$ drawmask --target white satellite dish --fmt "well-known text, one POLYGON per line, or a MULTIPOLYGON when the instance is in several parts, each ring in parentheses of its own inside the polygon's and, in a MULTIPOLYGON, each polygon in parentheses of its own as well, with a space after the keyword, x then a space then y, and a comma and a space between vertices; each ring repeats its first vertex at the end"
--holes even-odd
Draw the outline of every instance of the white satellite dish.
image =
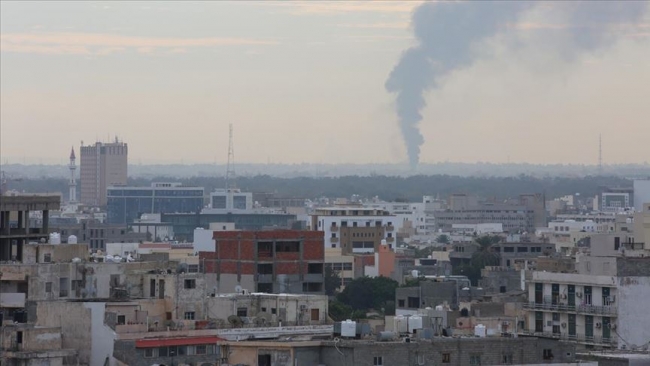
POLYGON ((243 290, 241 286, 240 285, 236 285, 238 286, 235 286, 235 292, 238 293, 242 293, 243 290))

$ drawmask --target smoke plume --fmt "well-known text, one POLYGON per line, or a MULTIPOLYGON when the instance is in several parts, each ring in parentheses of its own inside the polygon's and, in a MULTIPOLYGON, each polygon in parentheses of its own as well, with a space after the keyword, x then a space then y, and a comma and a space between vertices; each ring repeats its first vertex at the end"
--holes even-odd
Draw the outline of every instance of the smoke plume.
POLYGON ((442 79, 453 71, 471 66, 479 56, 474 46, 502 32, 513 32, 519 30, 513 26, 524 13, 535 6, 545 6, 551 8, 549 23, 562 22, 550 32, 565 47, 556 49, 569 59, 574 58, 578 53, 595 49, 613 42, 620 33, 621 27, 630 26, 641 20, 648 3, 643 1, 621 2, 550 2, 546 3, 515 1, 494 2, 488 1, 479 1, 455 2, 426 2, 414 10, 411 23, 417 43, 403 53, 398 63, 391 72, 385 84, 386 91, 396 94, 395 107, 402 135, 406 145, 410 165, 414 170, 419 162, 420 150, 424 140, 419 128, 423 109, 426 105, 425 92, 438 87, 442 79))

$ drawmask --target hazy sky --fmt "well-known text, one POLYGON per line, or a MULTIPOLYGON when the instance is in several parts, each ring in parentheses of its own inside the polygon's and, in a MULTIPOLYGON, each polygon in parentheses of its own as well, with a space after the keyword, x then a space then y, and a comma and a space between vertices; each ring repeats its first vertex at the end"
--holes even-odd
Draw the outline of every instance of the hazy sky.
MULTIPOLYGON (((197 2, 13 2, 1 1, 0 88, 1 162, 60 163, 66 160, 70 147, 118 136, 129 144, 131 163, 225 162, 227 156, 228 124, 234 124, 237 162, 395 163, 408 161, 395 113, 394 98, 383 85, 403 52, 416 43, 409 21, 419 2, 197 2)), ((424 139, 421 162, 468 162, 597 163, 598 135, 602 134, 605 163, 640 163, 650 160, 650 11, 636 24, 618 24, 608 45, 566 58, 563 29, 573 26, 550 3, 538 5, 514 23, 503 26, 495 36, 474 45, 476 61, 450 74, 428 93, 420 127, 424 139)), ((599 27, 598 19, 590 19, 586 29, 599 27)))

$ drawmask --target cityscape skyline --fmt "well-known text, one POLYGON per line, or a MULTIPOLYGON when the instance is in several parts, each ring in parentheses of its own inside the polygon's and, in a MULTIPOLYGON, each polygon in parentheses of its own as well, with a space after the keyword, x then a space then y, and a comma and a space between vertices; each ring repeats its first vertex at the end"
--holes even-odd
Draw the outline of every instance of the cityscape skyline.
MULTIPOLYGON (((419 2, 344 3, 332 4, 302 2, 190 3, 2 3, 1 31, 1 163, 64 164, 71 145, 78 149, 80 141, 109 141, 116 135, 131 145, 130 161, 149 164, 226 162, 229 124, 234 124, 236 161, 244 163, 406 163, 408 159, 394 111, 393 97, 383 86, 392 68, 415 39, 408 23, 419 2), (27 134, 34 143, 27 149, 14 137, 27 134)), ((566 57, 559 52, 569 46, 563 40, 563 29, 573 27, 554 3, 541 3, 512 25, 476 45, 476 62, 447 75, 436 90, 427 91, 420 130, 424 137, 421 162, 506 162, 598 164, 598 135, 603 139, 603 163, 645 163, 648 158, 639 152, 649 131, 644 116, 650 115, 645 96, 650 94, 650 68, 645 60, 650 59, 650 15, 646 8, 638 23, 616 25, 606 47, 566 57)), ((598 19, 593 19, 586 32, 599 28, 598 19)))

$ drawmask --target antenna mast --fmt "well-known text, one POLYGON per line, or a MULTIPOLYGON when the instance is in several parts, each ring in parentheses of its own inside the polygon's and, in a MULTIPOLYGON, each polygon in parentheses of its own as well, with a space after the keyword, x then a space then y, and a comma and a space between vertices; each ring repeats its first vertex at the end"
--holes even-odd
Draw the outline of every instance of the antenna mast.
POLYGON ((602 136, 603 135, 599 134, 599 160, 598 171, 599 175, 601 175, 603 174, 602 155, 602 136))
POLYGON ((233 134, 233 127, 231 123, 229 126, 229 133, 228 156, 226 177, 226 190, 235 189, 236 187, 236 177, 234 163, 235 165, 234 157, 233 134))

